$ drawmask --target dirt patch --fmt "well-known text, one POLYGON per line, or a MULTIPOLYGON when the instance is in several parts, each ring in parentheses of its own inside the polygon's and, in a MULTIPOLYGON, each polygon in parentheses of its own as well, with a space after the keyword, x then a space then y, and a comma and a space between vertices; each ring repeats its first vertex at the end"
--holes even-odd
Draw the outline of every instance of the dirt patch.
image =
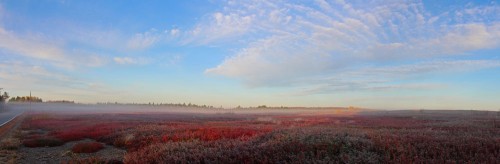
POLYGON ((8 123, 0 127, 0 163, 17 163, 17 160, 19 157, 18 151, 17 151, 21 144, 19 137, 20 136, 20 132, 21 131, 17 130, 21 123, 24 118, 24 115, 20 115, 8 123))
POLYGON ((90 158, 98 158, 104 160, 114 160, 123 161, 123 158, 127 150, 120 149, 109 145, 105 145, 103 149, 97 152, 93 153, 75 153, 71 152, 71 148, 75 145, 79 143, 91 142, 95 142, 94 140, 86 139, 78 141, 69 142, 61 146, 55 147, 48 147, 30 148, 22 146, 19 150, 20 158, 16 161, 19 163, 35 163, 44 164, 59 163, 90 158))

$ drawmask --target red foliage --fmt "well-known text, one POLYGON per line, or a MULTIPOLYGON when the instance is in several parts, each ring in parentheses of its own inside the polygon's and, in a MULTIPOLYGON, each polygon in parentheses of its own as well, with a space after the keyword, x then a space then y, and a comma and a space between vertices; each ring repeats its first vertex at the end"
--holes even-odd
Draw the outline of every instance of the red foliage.
POLYGON ((267 132, 267 131, 263 130, 251 129, 247 129, 238 127, 234 127, 214 128, 200 127, 199 129, 193 130, 178 131, 172 134, 163 135, 161 140, 164 142, 172 141, 174 142, 194 140, 198 139, 204 141, 213 141, 223 139, 240 139, 244 140, 253 136, 267 132))
POLYGON ((34 133, 24 137, 23 145, 32 147, 47 146, 56 146, 68 141, 74 141, 88 138, 127 149, 126 162, 133 163, 156 163, 182 161, 205 163, 253 163, 257 162, 272 163, 307 163, 313 161, 319 163, 328 163, 334 161, 345 161, 349 163, 498 163, 497 157, 500 156, 499 129, 482 119, 465 120, 448 117, 436 119, 436 117, 422 118, 406 116, 356 116, 312 115, 305 116, 293 115, 268 117, 230 118, 209 117, 194 119, 190 116, 185 119, 179 119, 174 116, 168 116, 141 114, 140 116, 128 115, 119 117, 71 116, 38 116, 28 117, 22 127, 26 130, 33 130, 34 133))
POLYGON ((96 140, 98 140, 113 133, 114 131, 119 129, 120 126, 114 123, 102 123, 98 124, 94 124, 96 125, 88 124, 83 124, 78 127, 76 127, 64 129, 53 131, 50 135, 60 139, 66 142, 69 141, 75 141, 80 140, 86 138, 90 138, 96 140))
POLYGON ((78 130, 69 130, 67 131, 60 131, 52 132, 50 135, 62 140, 65 142, 71 141, 75 141, 80 140, 85 138, 86 134, 84 131, 78 130))
POLYGON ((110 122, 106 120, 100 119, 81 117, 71 118, 67 118, 63 116, 50 116, 42 115, 45 117, 41 117, 37 115, 29 118, 24 121, 22 127, 24 129, 30 129, 35 130, 40 129, 50 132, 46 134, 36 134, 25 137, 27 139, 37 138, 44 137, 56 138, 64 142, 73 141, 77 141, 83 139, 88 138, 96 140, 101 140, 104 138, 109 138, 109 135, 112 135, 115 131, 132 126, 130 124, 119 122, 110 122))
POLYGON ((83 143, 79 143, 73 146, 71 150, 75 153, 93 153, 98 151, 104 148, 103 144, 98 142, 87 142, 83 143))

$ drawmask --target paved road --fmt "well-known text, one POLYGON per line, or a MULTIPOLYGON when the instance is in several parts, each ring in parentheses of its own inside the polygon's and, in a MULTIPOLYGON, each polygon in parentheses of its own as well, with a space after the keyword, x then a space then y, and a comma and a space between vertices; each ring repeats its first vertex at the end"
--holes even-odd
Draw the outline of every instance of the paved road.
POLYGON ((11 120, 15 117, 21 114, 25 111, 27 110, 26 106, 14 106, 10 105, 0 104, 0 126, 3 125, 11 120))

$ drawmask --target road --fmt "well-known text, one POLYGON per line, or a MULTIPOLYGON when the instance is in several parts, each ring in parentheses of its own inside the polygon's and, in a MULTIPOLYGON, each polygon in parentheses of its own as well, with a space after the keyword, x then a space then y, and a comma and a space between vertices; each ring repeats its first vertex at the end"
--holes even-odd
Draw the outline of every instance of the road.
POLYGON ((2 105, 2 106, 0 109, 0 126, 2 126, 10 121, 17 116, 21 114, 28 109, 26 106, 16 106, 6 105, 2 105))

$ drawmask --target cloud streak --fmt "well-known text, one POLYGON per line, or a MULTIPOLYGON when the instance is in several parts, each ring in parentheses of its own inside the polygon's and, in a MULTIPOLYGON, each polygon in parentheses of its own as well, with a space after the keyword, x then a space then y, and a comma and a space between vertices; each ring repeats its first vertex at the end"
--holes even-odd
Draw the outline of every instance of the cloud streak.
POLYGON ((48 43, 39 39, 32 38, 28 37, 20 37, 0 27, 0 48, 1 48, 10 52, 28 57, 46 60, 57 62, 62 62, 67 58, 64 54, 64 50, 53 44, 48 43))
POLYGON ((432 74, 456 74, 475 71, 483 69, 495 68, 500 67, 500 60, 457 60, 453 61, 435 61, 421 62, 412 64, 393 66, 374 67, 372 66, 342 71, 335 74, 314 78, 316 80, 305 79, 297 81, 297 83, 308 83, 306 87, 301 87, 298 92, 291 93, 294 95, 328 94, 350 91, 382 91, 402 89, 407 90, 432 90, 446 87, 448 85, 444 83, 435 83, 414 81, 410 82, 401 82, 401 80, 409 80, 432 74))
POLYGON ((130 65, 143 64, 147 64, 149 61, 145 58, 141 58, 125 57, 114 57, 113 60, 115 63, 123 65, 130 65))
POLYGON ((47 68, 42 66, 29 64, 22 62, 0 62, 0 78, 4 87, 8 87, 12 90, 21 91, 26 91, 29 89, 33 89, 40 92, 49 93, 53 96, 65 97, 69 98, 68 95, 75 96, 73 95, 86 96, 94 96, 98 94, 110 95, 113 93, 112 89, 97 82, 90 82, 71 76, 69 76, 64 73, 47 68))
POLYGON ((0 49, 0 53, 10 56, 22 56, 35 61, 43 61, 62 68, 73 69, 80 67, 97 67, 106 64, 107 60, 101 55, 91 52, 85 51, 78 49, 66 49, 63 42, 54 42, 52 39, 44 37, 39 37, 31 35, 24 36, 6 30, 0 27, 0 49))

